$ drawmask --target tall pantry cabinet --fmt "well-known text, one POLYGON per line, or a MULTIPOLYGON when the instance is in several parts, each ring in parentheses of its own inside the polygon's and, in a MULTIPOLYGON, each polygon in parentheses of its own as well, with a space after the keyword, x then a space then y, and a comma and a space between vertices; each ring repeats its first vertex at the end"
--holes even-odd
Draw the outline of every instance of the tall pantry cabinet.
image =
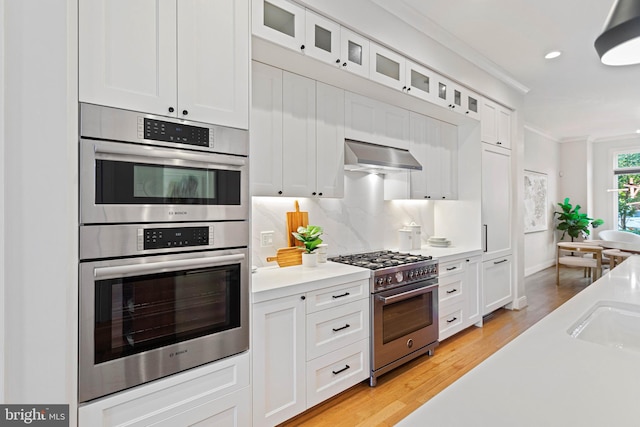
MULTIPOLYGON (((512 245, 511 220, 512 192, 511 151, 495 143, 488 143, 483 140, 482 147, 482 220, 483 228, 482 232, 483 244, 482 280, 483 286, 483 316, 512 302, 514 298, 512 264, 512 245)), ((496 126, 492 121, 489 126, 496 126)), ((483 120, 482 127, 487 126, 483 120)))

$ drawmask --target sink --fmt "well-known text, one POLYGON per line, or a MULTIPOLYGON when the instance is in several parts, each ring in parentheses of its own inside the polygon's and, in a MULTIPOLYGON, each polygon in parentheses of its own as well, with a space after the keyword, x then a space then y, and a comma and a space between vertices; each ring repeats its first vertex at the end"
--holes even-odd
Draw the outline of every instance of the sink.
POLYGON ((609 301, 599 301, 586 314, 567 331, 572 338, 588 341, 612 348, 623 349, 640 352, 640 305, 609 301))

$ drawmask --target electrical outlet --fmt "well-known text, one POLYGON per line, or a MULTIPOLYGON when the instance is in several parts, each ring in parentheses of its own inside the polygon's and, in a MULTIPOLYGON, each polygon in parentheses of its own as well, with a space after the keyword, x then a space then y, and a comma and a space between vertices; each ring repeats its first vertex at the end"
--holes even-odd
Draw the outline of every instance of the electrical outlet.
POLYGON ((260 233, 261 239, 261 247, 273 247, 274 231, 264 231, 260 233))

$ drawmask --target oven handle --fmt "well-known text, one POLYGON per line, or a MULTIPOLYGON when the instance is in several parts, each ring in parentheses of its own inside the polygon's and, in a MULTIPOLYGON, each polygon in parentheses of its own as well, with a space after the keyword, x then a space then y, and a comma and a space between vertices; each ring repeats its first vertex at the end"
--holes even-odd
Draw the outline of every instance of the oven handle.
POLYGON ((378 294, 377 298, 385 305, 390 303, 402 301, 425 293, 431 292, 433 288, 437 288, 439 284, 431 284, 424 287, 419 288, 409 291, 387 297, 384 297, 378 294))
POLYGON ((213 257, 167 261, 139 264, 104 267, 98 267, 94 268, 94 278, 102 280, 130 276, 138 274, 156 273, 175 270, 182 268, 199 268, 231 263, 244 260, 245 256, 244 254, 229 255, 213 257))
POLYGON ((94 151, 96 154, 96 158, 100 158, 99 154, 110 155, 116 158, 120 156, 124 158, 128 157, 152 159, 157 158, 172 160, 183 160, 206 164, 217 164, 229 166, 243 167, 246 163, 244 159, 225 155, 205 154, 201 154, 176 150, 171 150, 155 147, 151 150, 146 148, 123 146, 116 146, 104 147, 94 144, 94 151), (224 160, 212 160, 212 158, 216 158, 220 156, 224 156, 224 160))

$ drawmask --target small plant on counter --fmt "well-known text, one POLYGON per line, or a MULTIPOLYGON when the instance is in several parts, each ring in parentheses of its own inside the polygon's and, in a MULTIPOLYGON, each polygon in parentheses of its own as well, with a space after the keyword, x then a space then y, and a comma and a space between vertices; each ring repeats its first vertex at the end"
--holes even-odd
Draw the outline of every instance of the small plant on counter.
POLYGON ((304 244, 306 253, 311 253, 323 242, 320 238, 323 232, 322 227, 313 225, 308 225, 305 227, 298 227, 297 231, 292 233, 293 236, 304 244))
POLYGON ((557 229, 563 232, 561 239, 567 234, 571 237, 571 242, 576 238, 581 237, 585 238, 590 235, 589 227, 597 228, 599 226, 603 224, 604 220, 590 218, 585 214, 580 212, 581 205, 575 205, 575 207, 569 202, 569 198, 565 198, 563 203, 558 203, 562 210, 554 212, 554 216, 557 216, 558 221, 557 229))

